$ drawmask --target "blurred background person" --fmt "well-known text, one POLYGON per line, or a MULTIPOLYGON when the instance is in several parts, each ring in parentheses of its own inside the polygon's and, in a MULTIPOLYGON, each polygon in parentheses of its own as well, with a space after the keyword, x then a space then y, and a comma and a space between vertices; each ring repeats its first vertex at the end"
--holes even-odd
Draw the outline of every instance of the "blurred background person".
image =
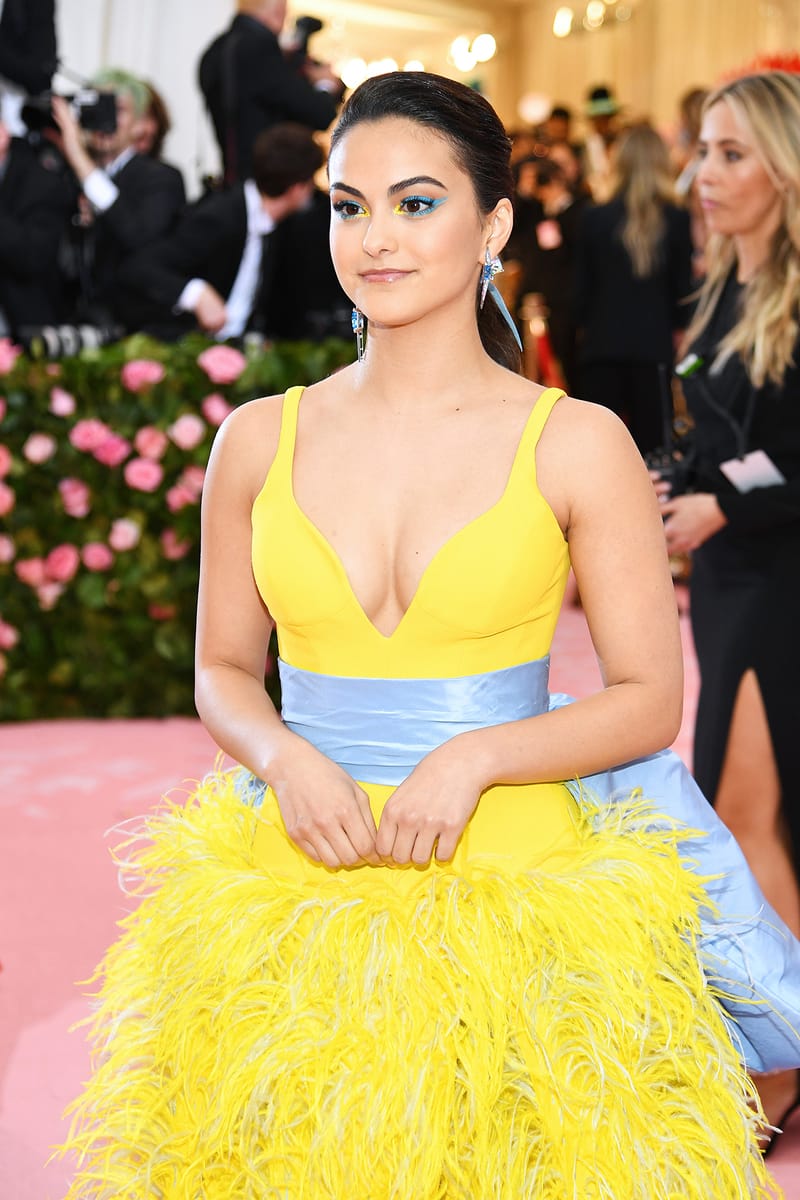
POLYGON ((142 80, 148 96, 147 108, 138 120, 133 143, 137 154, 148 155, 174 172, 179 177, 181 186, 185 187, 182 174, 176 166, 165 161, 163 157, 164 142, 172 127, 172 121, 166 101, 156 87, 150 81, 142 80))
MULTIPOLYGON (((796 775, 800 704, 800 639, 796 599, 800 591, 800 76, 775 71, 741 78, 722 86, 707 99, 700 136, 697 183, 709 230, 708 272, 686 340, 696 369, 683 380, 697 452, 693 494, 675 497, 664 504, 666 540, 671 551, 692 552, 691 615, 701 681, 694 739, 694 775, 740 844, 768 900, 796 933, 800 933, 797 857, 800 846, 800 803, 796 775)), ((796 1072, 759 1079, 759 1092, 770 1120, 779 1127, 800 1098, 796 1072)))
POLYGON ((128 328, 127 297, 119 283, 118 272, 123 260, 170 231, 185 203, 185 193, 180 173, 135 148, 139 121, 148 108, 148 93, 141 81, 123 70, 107 70, 97 75, 91 83, 99 90, 113 93, 115 104, 115 127, 108 131, 84 131, 64 97, 53 96, 53 113, 60 132, 63 153, 75 176, 78 206, 64 263, 70 276, 73 298, 69 320, 101 326, 117 323, 128 328))
POLYGON ((668 380, 673 360, 675 334, 688 323, 689 309, 686 302, 691 288, 691 245, 688 213, 674 203, 673 182, 667 147, 657 132, 645 123, 630 127, 620 138, 615 156, 615 180, 612 199, 606 204, 587 208, 581 221, 576 258, 576 317, 579 328, 579 395, 586 400, 607 406, 624 418, 642 454, 650 452, 663 442, 664 378, 668 380))
POLYGON ((55 21, 55 0, 3 0, 0 4, 0 116, 12 136, 22 136, 26 132, 21 112, 25 97, 46 91, 50 86, 57 64, 57 51, 55 21))
POLYGON ((262 133, 253 147, 253 177, 227 189, 211 193, 187 208, 172 233, 127 261, 120 277, 127 296, 131 326, 171 342, 198 328, 220 340, 242 336, 249 328, 261 328, 257 315, 275 267, 269 239, 277 223, 310 203, 314 176, 322 164, 323 154, 309 129, 286 122, 262 133))
POLYGON ((589 129, 583 148, 583 171, 592 196, 599 203, 606 201, 611 194, 612 180, 611 149, 618 134, 618 118, 620 106, 611 88, 605 85, 598 85, 591 88, 588 93, 584 113, 589 129))
POLYGON ((0 120, 0 336, 19 336, 22 329, 56 322, 59 314, 59 280, 57 266, 58 249, 71 206, 72 197, 62 177, 44 167, 25 140, 11 137, 5 125, 0 120))
POLYGON ((352 338, 352 303, 342 290, 334 269, 329 246, 331 208, 328 192, 315 188, 308 204, 279 223, 270 239, 270 253, 273 263, 261 294, 261 302, 253 321, 268 338, 319 341, 329 337, 352 338))
POLYGON ((552 349, 558 361, 566 389, 575 392, 577 388, 575 354, 575 327, 573 297, 573 272, 581 218, 587 202, 572 191, 560 166, 550 159, 538 159, 531 164, 537 212, 513 242, 513 253, 522 266, 519 296, 518 319, 522 322, 522 310, 528 304, 524 297, 534 294, 542 296, 552 349))
POLYGON ((250 173, 252 148, 257 134, 280 122, 297 122, 315 130, 325 130, 332 123, 345 88, 329 66, 294 50, 290 56, 284 54, 279 39, 285 23, 287 8, 286 0, 238 0, 237 13, 229 29, 215 39, 202 55, 198 70, 199 85, 211 118, 221 155, 225 182, 229 184, 246 178, 250 173))
POLYGON ((708 92, 705 88, 692 88, 681 97, 679 103, 679 118, 675 141, 672 150, 673 167, 676 173, 675 191, 689 210, 693 250, 693 275, 699 279, 705 275, 705 246, 707 238, 706 222, 695 183, 699 160, 697 152, 703 108, 708 92))

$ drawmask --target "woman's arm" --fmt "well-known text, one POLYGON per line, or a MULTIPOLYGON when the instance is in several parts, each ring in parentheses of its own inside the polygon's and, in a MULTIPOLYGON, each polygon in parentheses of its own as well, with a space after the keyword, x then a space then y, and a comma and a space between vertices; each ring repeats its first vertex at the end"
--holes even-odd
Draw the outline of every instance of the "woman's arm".
POLYGON ((556 405, 542 436, 537 455, 539 484, 568 538, 573 565, 604 682, 604 690, 558 710, 516 722, 462 734, 427 756, 394 794, 383 812, 377 844, 379 852, 399 861, 427 862, 438 837, 438 858, 450 858, 481 793, 492 784, 556 781, 590 774, 653 752, 671 743, 679 729, 682 706, 682 658, 676 602, 665 550, 659 508, 646 468, 622 423, 606 409, 565 398, 556 405))
POLYGON ((375 828, 367 796, 346 773, 283 724, 264 688, 264 672, 272 621, 256 587, 251 564, 251 509, 278 446, 281 412, 281 398, 271 397, 243 406, 227 418, 215 440, 203 490, 201 555, 196 647, 196 707, 206 727, 222 749, 268 783, 275 792, 289 837, 311 858, 332 867, 377 860, 374 851, 375 828))

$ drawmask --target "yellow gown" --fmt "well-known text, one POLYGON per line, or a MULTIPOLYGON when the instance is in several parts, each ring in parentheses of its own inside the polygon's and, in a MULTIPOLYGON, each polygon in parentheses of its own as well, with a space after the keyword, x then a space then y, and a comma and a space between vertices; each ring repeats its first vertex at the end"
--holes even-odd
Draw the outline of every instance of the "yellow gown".
MULTIPOLYGON (((142 898, 101 966, 93 1077, 77 1102, 67 1149, 80 1160, 68 1200, 268 1200, 730 1200, 771 1196, 755 1139, 751 1089, 697 955, 702 881, 680 862, 681 833, 653 830, 644 797, 604 808, 578 807, 564 783, 490 787, 482 796, 452 862, 421 868, 369 867, 330 871, 304 857, 285 835, 275 797, 240 769, 212 774, 183 802, 166 805, 118 854, 142 898)), ((253 567, 257 585, 277 624, 281 657, 288 670, 344 696, 349 681, 395 680, 404 696, 463 677, 489 677, 534 661, 546 661, 569 568, 568 545, 536 484, 535 443, 560 392, 543 393, 526 424, 503 496, 449 540, 429 565, 406 613, 391 637, 379 633, 362 610, 335 551, 298 507, 291 483, 300 388, 285 397, 279 449, 253 509, 253 567)), ((393 787, 363 778, 377 818, 393 787)))

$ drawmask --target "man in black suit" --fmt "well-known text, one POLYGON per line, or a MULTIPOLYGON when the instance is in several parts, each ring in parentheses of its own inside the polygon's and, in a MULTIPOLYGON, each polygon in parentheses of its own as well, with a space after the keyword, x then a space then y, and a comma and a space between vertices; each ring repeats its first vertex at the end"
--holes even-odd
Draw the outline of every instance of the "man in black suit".
POLYGON ((162 162, 134 150, 139 119, 147 109, 148 93, 140 81, 126 72, 111 70, 96 76, 92 83, 98 90, 114 92, 116 107, 116 128, 111 132, 83 131, 64 98, 52 97, 53 113, 61 133, 63 152, 80 189, 73 250, 73 269, 78 288, 73 319, 95 324, 120 323, 127 326, 126 300, 118 284, 118 271, 123 261, 170 231, 186 203, 182 176, 162 162))
POLYGON ((324 157, 311 132, 298 124, 284 123, 260 134, 253 148, 253 177, 226 190, 210 194, 187 208, 172 234, 126 262, 120 278, 135 327, 165 340, 173 340, 197 328, 221 340, 242 336, 259 308, 260 297, 269 286, 269 275, 275 264, 267 250, 268 238, 277 223, 309 204, 313 190, 313 178, 324 157))
POLYGON ((58 288, 57 251, 71 203, 70 193, 59 175, 44 168, 30 146, 22 139, 12 139, 5 125, 0 121, 0 336, 10 334, 16 338, 23 327, 54 323, 58 319, 57 294, 58 288))
POLYGON ((24 97, 48 90, 57 64, 55 21, 55 0, 3 0, 0 4, 0 116, 13 135, 22 135, 25 129, 20 123, 20 111, 24 97))
POLYGON ((202 56, 199 67, 199 84, 211 117, 223 161, 225 180, 229 183, 247 178, 251 171, 252 145, 260 132, 282 122, 296 122, 317 130, 325 130, 334 119, 344 87, 328 66, 306 59, 301 69, 289 62, 282 52, 279 39, 286 17, 287 0, 238 0, 238 13, 227 31, 215 39, 202 56))

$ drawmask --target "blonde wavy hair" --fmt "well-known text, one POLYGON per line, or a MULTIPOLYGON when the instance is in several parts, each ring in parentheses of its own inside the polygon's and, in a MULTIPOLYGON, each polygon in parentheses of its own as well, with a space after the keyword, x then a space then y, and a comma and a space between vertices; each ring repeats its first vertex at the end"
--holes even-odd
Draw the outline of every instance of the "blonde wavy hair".
MULTIPOLYGON (((752 383, 759 388, 769 381, 781 386, 787 367, 791 365, 800 330, 800 77, 780 70, 744 76, 725 84, 709 95, 703 113, 720 102, 727 103, 741 124, 751 134, 754 147, 782 199, 782 220, 772 239, 767 260, 745 287, 741 318, 722 341, 711 369, 717 372, 732 355, 740 354, 752 383)), ((724 284, 737 259, 732 236, 712 235, 706 250, 708 273, 700 291, 696 311, 684 338, 688 347, 707 326, 719 300, 724 284)))
POLYGON ((649 124, 643 123, 629 126, 620 137, 615 157, 613 198, 623 198, 626 214, 622 232, 622 241, 631 259, 635 277, 643 278, 652 275, 658 265, 661 241, 665 228, 664 205, 676 202, 668 150, 662 138, 649 124))

